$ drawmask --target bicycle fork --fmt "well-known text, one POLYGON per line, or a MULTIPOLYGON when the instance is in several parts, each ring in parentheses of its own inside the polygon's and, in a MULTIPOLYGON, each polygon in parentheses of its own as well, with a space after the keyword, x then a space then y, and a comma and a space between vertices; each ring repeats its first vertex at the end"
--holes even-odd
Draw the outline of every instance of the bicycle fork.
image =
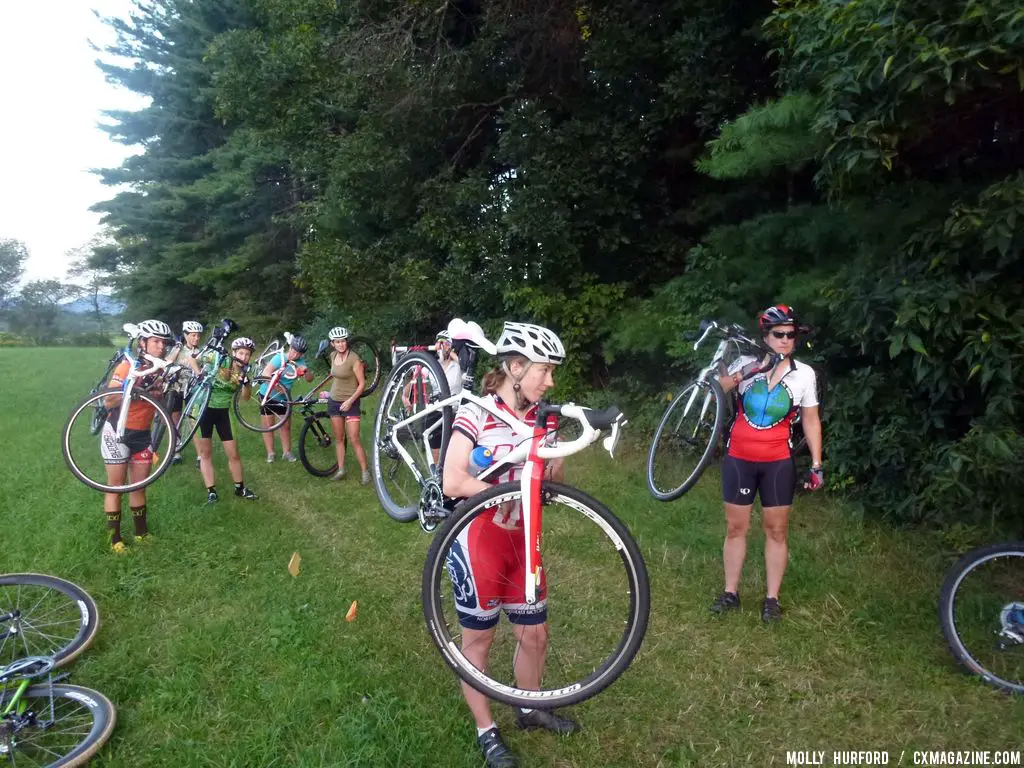
POLYGON ((539 412, 535 425, 530 452, 520 480, 521 486, 521 510, 524 534, 526 538, 524 551, 525 559, 525 604, 534 605, 537 601, 537 595, 542 583, 542 564, 541 551, 543 506, 541 494, 545 463, 536 453, 547 434, 546 421, 539 412))

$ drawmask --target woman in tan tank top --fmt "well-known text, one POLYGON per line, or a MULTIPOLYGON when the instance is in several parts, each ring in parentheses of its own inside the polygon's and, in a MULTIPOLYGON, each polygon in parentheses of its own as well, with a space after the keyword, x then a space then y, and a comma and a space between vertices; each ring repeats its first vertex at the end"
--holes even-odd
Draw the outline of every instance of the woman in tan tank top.
POLYGON ((328 413, 332 424, 338 468, 332 479, 341 481, 347 474, 344 466, 346 450, 346 436, 351 443, 361 470, 361 484, 366 485, 370 480, 366 455, 359 438, 361 420, 360 401, 365 385, 363 361, 349 347, 349 331, 341 326, 330 329, 329 336, 332 349, 330 354, 333 379, 328 402, 328 413))

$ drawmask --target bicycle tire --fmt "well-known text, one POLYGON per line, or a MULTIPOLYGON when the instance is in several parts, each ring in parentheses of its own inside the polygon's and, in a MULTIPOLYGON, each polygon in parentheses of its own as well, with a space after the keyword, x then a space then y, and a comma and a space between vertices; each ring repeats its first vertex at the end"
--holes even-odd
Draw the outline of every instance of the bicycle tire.
MULTIPOLYGON (((422 578, 422 603, 428 633, 449 667, 465 682, 490 698, 512 706, 547 708, 571 705, 587 700, 612 684, 632 662, 641 645, 649 620, 650 590, 647 569, 640 549, 624 524, 601 503, 577 489, 558 483, 544 482, 543 565, 551 610, 546 623, 557 624, 555 635, 573 649, 573 654, 548 653, 543 672, 544 686, 557 677, 556 688, 524 689, 492 678, 501 665, 493 659, 501 641, 510 648, 513 662, 519 650, 518 643, 498 637, 498 630, 493 634, 487 673, 479 670, 462 652, 445 615, 446 602, 454 608, 453 590, 469 584, 464 594, 477 601, 476 583, 465 579, 470 570, 458 539, 481 515, 493 515, 495 507, 521 498, 522 491, 519 482, 499 484, 461 503, 439 529, 429 547, 422 578), (596 562, 585 549, 575 522, 594 524, 585 530, 607 544, 606 561, 596 562), (584 628, 587 618, 596 618, 616 597, 624 601, 623 611, 593 627, 584 628), (583 597, 579 609, 558 597, 572 594, 573 578, 561 576, 576 573, 583 597), (593 645, 604 645, 602 638, 612 650, 605 656, 598 650, 598 663, 578 660, 593 645), (551 671, 552 659, 573 669, 560 675, 551 671), (624 582, 620 583, 613 573, 612 562, 621 563, 624 582), (562 544, 566 570, 552 548, 562 544), (605 601, 596 607, 593 598, 595 591, 604 595, 605 601), (603 589, 607 580, 615 578, 615 588, 603 589), (563 517, 555 511, 563 509, 576 513, 563 517)), ((523 535, 521 526, 512 535, 523 535)))
MULTIPOLYGON (((75 685, 61 684, 49 685, 37 684, 26 689, 20 701, 29 709, 48 713, 52 697, 55 725, 64 727, 38 728, 31 726, 18 730, 12 741, 12 760, 15 765, 45 765, 51 768, 73 768, 84 765, 89 761, 109 738, 116 724, 116 710, 108 698, 95 690, 75 685), (45 761, 53 760, 53 755, 59 752, 52 746, 38 747, 38 742, 49 737, 59 737, 75 730, 65 720, 76 712, 81 713, 82 720, 90 722, 88 731, 81 740, 53 762, 24 762, 32 759, 32 754, 40 754, 45 761), (38 740, 31 738, 37 733, 42 738, 38 740)), ((9 702, 17 688, 0 692, 0 709, 9 702)), ((16 709, 22 705, 16 704, 16 709)))
MULTIPOLYGON (((163 451, 157 463, 151 466, 149 474, 144 479, 121 486, 113 486, 89 477, 72 454, 72 442, 76 442, 72 432, 78 418, 88 409, 93 408, 96 400, 104 400, 108 397, 121 394, 121 388, 112 388, 89 396, 74 407, 66 423, 62 435, 62 451, 66 464, 72 473, 83 483, 94 490, 110 493, 127 493, 147 487, 161 477, 171 465, 175 453, 173 449, 177 441, 176 429, 161 399, 155 398, 147 393, 137 390, 132 393, 132 397, 144 401, 154 409, 154 421, 159 419, 164 423, 161 430, 150 425, 150 432, 168 435, 169 449, 163 451)), ((160 446, 153 446, 156 450, 160 446)))
POLYGON ((177 449, 179 453, 184 450, 191 441, 198 429, 200 420, 207 409, 212 387, 212 382, 204 377, 204 380, 191 387, 181 411, 177 427, 178 431, 177 449))
MULTIPOLYGON (((89 395, 92 395, 106 388, 115 368, 117 364, 123 357, 123 353, 119 352, 113 356, 109 362, 105 373, 92 389, 89 395)), ((91 424, 92 434, 98 434, 108 414, 108 410, 102 405, 95 406, 94 415, 91 424)))
POLYGON ((291 414, 292 405, 290 392, 278 381, 269 387, 271 381, 274 377, 259 376, 252 379, 250 384, 251 390, 249 400, 243 399, 243 388, 239 388, 234 394, 232 401, 234 412, 240 423, 249 430, 261 433, 272 432, 281 427, 291 414), (284 414, 271 414, 276 420, 270 425, 264 425, 261 418, 259 403, 260 398, 259 389, 265 384, 269 386, 268 395, 284 407, 284 414))
POLYGON ((374 393, 378 387, 381 379, 381 368, 379 351, 372 341, 365 337, 356 336, 349 339, 349 349, 355 351, 364 364, 364 390, 361 396, 363 398, 367 397, 374 393))
MULTIPOLYGON (((450 396, 447 379, 435 356, 422 352, 412 352, 403 356, 390 375, 380 398, 375 419, 372 461, 374 484, 379 501, 387 514, 397 522, 410 522, 418 517, 420 495, 425 481, 420 481, 401 455, 396 452, 392 442, 391 424, 399 420, 398 412, 401 407, 401 393, 406 384, 406 377, 420 367, 428 369, 434 391, 429 396, 443 400, 450 396), (415 486, 415 492, 403 493, 403 498, 397 499, 386 483, 401 475, 406 483, 411 478, 415 486), (393 408, 398 397, 398 408, 393 408)), ((417 469, 422 478, 428 472, 426 456, 420 450, 419 442, 422 434, 421 421, 403 430, 398 440, 406 437, 415 453, 414 458, 418 456, 417 469)), ((437 466, 443 467, 454 418, 454 410, 449 406, 441 409, 441 445, 437 466)))
MULTIPOLYGON (((948 571, 943 581, 939 601, 939 612, 940 624, 945 641, 956 661, 969 672, 981 678, 985 683, 1001 690, 1016 694, 1024 693, 1024 663, 1020 664, 1022 673, 1020 679, 1012 680, 1005 677, 1005 673, 992 669, 999 655, 989 660, 980 660, 976 652, 972 652, 963 637, 972 630, 966 624, 967 614, 974 614, 973 618, 979 618, 980 629, 975 630, 975 634, 991 642, 993 630, 1001 624, 997 606, 1006 600, 991 596, 989 588, 984 588, 981 596, 983 600, 976 603, 965 589, 963 619, 958 627, 958 598, 967 578, 980 567, 1001 558, 1020 559, 1020 566, 1024 569, 1024 541, 997 543, 976 548, 963 555, 948 571)), ((1015 578, 1009 587, 1019 585, 1015 578)), ((1024 644, 1018 649, 1024 655, 1024 644)), ((996 581, 1001 585, 1005 580, 1001 578, 996 581)))
POLYGON ((69 581, 49 575, 30 573, 0 574, 0 616, 9 616, 17 611, 19 616, 0 623, 0 668, 18 658, 28 656, 52 656, 57 667, 64 666, 75 659, 92 644, 100 624, 98 609, 94 600, 84 589, 69 581), (16 632, 7 628, 17 622, 16 632), (32 639, 37 630, 40 636, 38 641, 32 639), (64 626, 67 631, 61 636, 64 626))
POLYGON ((725 428, 726 415, 725 394, 717 380, 710 378, 703 382, 693 382, 678 393, 667 408, 660 421, 648 452, 646 477, 648 490, 655 499, 665 502, 676 500, 690 490, 696 483, 712 460, 725 428), (696 435, 696 431, 706 419, 706 399, 709 395, 715 399, 715 413, 710 435, 697 463, 687 476, 677 485, 666 487, 656 476, 659 459, 659 448, 664 437, 666 442, 660 452, 660 457, 667 460, 669 451, 682 441, 699 450, 700 441, 696 435), (702 415, 692 438, 677 437, 678 427, 689 414, 685 410, 680 414, 679 408, 685 409, 694 387, 707 389, 703 398, 699 391, 691 407, 700 407, 702 415), (674 422, 676 429, 670 432, 674 422))
POLYGON ((325 411, 306 418, 299 436, 298 452, 300 460, 304 468, 311 474, 317 477, 328 477, 334 474, 337 470, 338 465, 334 451, 334 438, 329 418, 325 411), (315 457, 318 452, 307 446, 307 441, 321 449, 330 448, 333 462, 329 468, 323 463, 318 462, 315 457))

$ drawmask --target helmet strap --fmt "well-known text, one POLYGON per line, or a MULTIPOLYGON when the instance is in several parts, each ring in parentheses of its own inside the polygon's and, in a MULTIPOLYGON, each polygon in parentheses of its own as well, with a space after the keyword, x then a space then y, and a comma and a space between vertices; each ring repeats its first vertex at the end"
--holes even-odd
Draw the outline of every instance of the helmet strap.
POLYGON ((524 410, 533 403, 523 396, 521 392, 521 382, 532 365, 532 361, 528 361, 521 374, 517 377, 513 376, 507 361, 503 361, 502 366, 508 375, 513 381, 512 387, 516 398, 516 410, 524 410))

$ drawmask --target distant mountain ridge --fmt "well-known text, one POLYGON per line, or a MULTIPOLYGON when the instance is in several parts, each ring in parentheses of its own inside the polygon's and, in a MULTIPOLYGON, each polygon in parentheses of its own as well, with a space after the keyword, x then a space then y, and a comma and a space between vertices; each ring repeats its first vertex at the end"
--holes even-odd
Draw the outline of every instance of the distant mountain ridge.
MULTIPOLYGON (((124 312, 126 305, 122 302, 108 296, 100 295, 98 302, 101 313, 107 315, 118 315, 124 312)), ((61 305, 64 310, 76 314, 87 314, 94 312, 94 306, 93 301, 89 298, 79 298, 61 305)))

